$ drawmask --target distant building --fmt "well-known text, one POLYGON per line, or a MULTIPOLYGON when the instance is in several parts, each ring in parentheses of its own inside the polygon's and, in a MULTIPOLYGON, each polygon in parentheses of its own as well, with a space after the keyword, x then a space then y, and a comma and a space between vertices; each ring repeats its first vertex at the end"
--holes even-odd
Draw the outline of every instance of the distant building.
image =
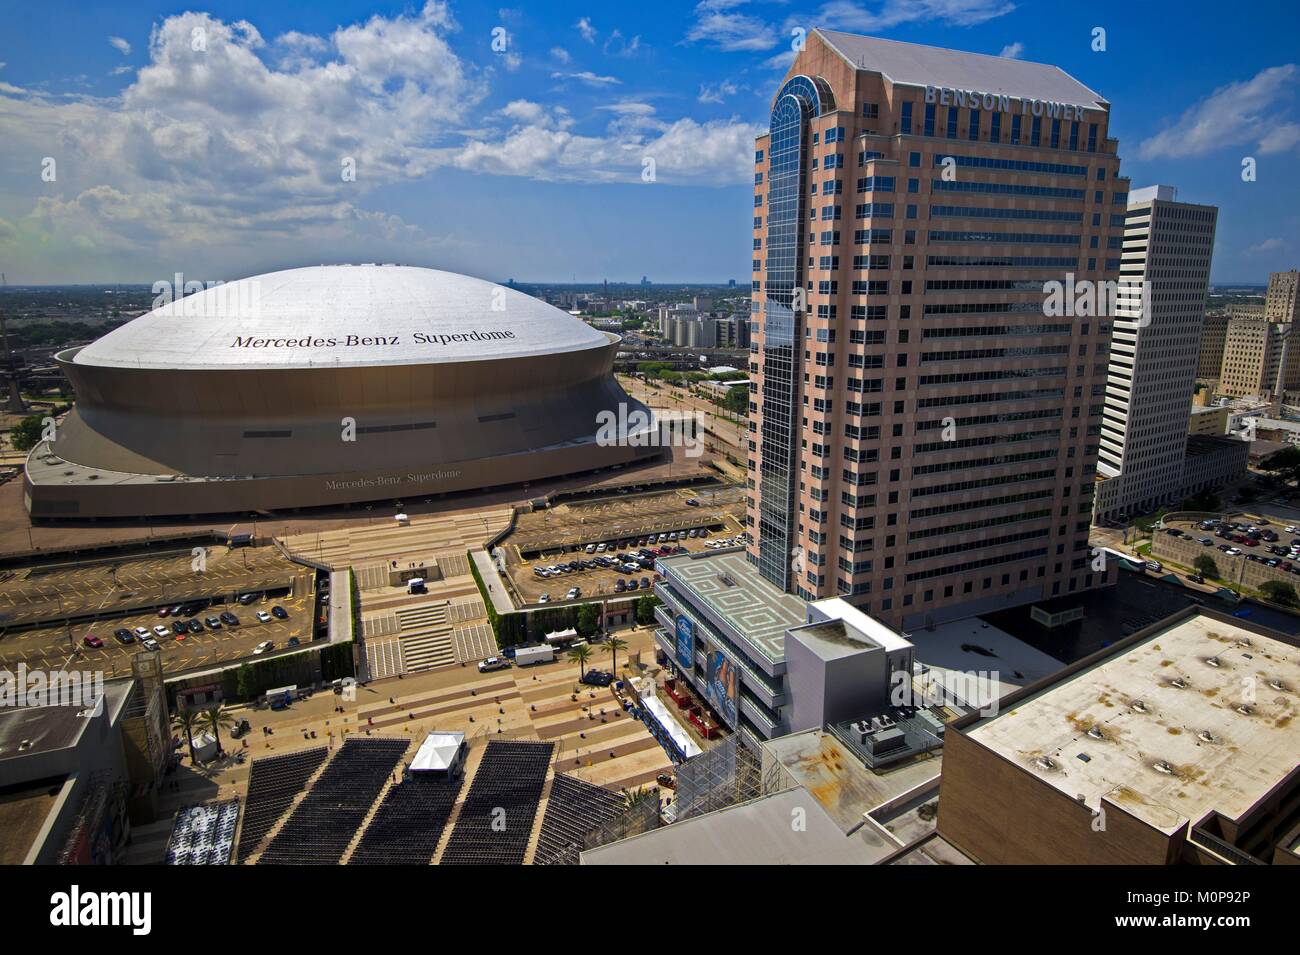
POLYGON ((1193 408, 1189 418, 1188 435, 1221 436, 1227 432, 1230 409, 1225 406, 1214 406, 1210 407, 1193 408))
POLYGON ((1300 319, 1300 290, 1297 270, 1271 273, 1264 305, 1264 316, 1268 321, 1286 324, 1292 324, 1300 319))
POLYGON ((1202 326, 1200 346, 1196 374, 1197 379, 1217 382, 1222 367, 1229 317, 1229 313, 1225 310, 1206 313, 1202 326))
POLYGON ((1142 294, 1121 290, 1114 319, 1105 403, 1100 431, 1098 473, 1108 479, 1098 490, 1095 512, 1105 518, 1117 513, 1145 513, 1176 499, 1181 494, 1188 428, 1189 395, 1197 373, 1200 332, 1203 324, 1218 210, 1212 206, 1178 202, 1173 186, 1159 185, 1130 190, 1125 217, 1125 232, 1120 275, 1122 282, 1140 283, 1142 294))

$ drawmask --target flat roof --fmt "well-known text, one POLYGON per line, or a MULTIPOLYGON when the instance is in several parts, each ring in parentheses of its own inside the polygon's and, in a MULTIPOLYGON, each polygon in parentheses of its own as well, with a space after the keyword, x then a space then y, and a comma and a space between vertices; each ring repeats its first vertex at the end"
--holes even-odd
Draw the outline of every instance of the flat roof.
POLYGON ((1103 108, 1109 105, 1100 95, 1055 66, 1005 57, 967 52, 835 31, 818 29, 818 33, 838 52, 856 68, 880 73, 893 82, 921 86, 938 86, 1048 100, 1094 108, 1103 108))
POLYGON ((818 728, 765 741, 761 745, 784 769, 794 783, 808 790, 843 832, 851 832, 863 823, 868 812, 939 777, 942 764, 941 754, 937 753, 899 762, 879 771, 869 768, 833 736, 818 728))
POLYGON ((22 865, 56 803, 68 777, 58 776, 37 781, 0 788, 0 840, 0 865, 22 865))
POLYGON ((1300 745, 1300 650, 1287 643, 1199 613, 1159 629, 1146 639, 1044 688, 1003 713, 972 725, 967 736, 1095 810, 1105 795, 1151 825, 1169 833, 1214 811, 1236 821, 1296 769, 1300 745), (1244 697, 1247 687, 1254 687, 1253 702, 1244 697))
POLYGON ((925 667, 925 679, 936 688, 946 691, 944 697, 976 709, 982 708, 1019 688, 1031 685, 1063 669, 1067 665, 981 618, 968 618, 939 625, 911 634, 917 660, 925 667), (971 675, 984 675, 988 679, 972 682, 971 675))
POLYGON ((806 623, 804 601, 781 590, 759 575, 757 568, 749 562, 744 551, 707 552, 659 558, 656 564, 669 572, 672 585, 690 594, 694 601, 708 608, 771 662, 783 661, 785 630, 806 623))
POLYGON ((806 788, 795 788, 678 822, 636 836, 581 853, 581 863, 599 865, 872 865, 899 849, 897 844, 881 836, 874 828, 866 825, 847 837, 806 788), (806 825, 800 830, 790 824, 796 812, 802 813, 806 825))
MULTIPOLYGON (((0 707, 0 763, 64 749, 75 746, 91 719, 82 707, 70 705, 23 706, 0 707)), ((113 722, 129 697, 133 682, 128 679, 104 684, 105 710, 101 716, 107 716, 113 722)))

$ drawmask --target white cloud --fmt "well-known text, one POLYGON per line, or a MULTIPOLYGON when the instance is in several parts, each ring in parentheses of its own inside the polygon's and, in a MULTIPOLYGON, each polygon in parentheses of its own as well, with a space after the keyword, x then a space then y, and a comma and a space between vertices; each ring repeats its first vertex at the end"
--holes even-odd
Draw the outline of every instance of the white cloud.
POLYGON ((736 84, 728 80, 723 80, 714 85, 701 84, 697 100, 702 103, 722 103, 728 97, 736 94, 739 88, 736 84))
POLYGON ((921 22, 935 22, 961 26, 973 26, 1005 15, 1015 10, 1015 4, 1006 0, 885 0, 876 11, 869 10, 865 5, 845 0, 832 0, 821 7, 813 19, 815 24, 832 28, 864 32, 880 31, 908 23, 921 22))
POLYGON ((627 57, 635 55, 640 48, 641 40, 639 35, 633 37, 629 40, 625 38, 621 30, 615 28, 603 45, 601 51, 607 55, 614 55, 627 57))
POLYGON ((572 72, 563 72, 557 71, 551 73, 551 78, 565 80, 576 80, 592 86, 600 86, 621 84, 621 80, 611 76, 598 75, 590 71, 572 72))
POLYGON ((717 49, 728 52, 770 50, 779 42, 775 26, 755 16, 734 12, 734 7, 741 5, 734 0, 703 0, 695 8, 695 21, 688 30, 685 39, 689 42, 707 43, 717 49))
POLYGON ((764 60, 762 65, 766 68, 774 70, 787 71, 794 61, 797 55, 795 51, 791 49, 774 55, 764 60))
POLYGON ((1279 108, 1294 86, 1297 70, 1295 63, 1264 69, 1248 81, 1231 83, 1218 89, 1186 110, 1174 124, 1140 143, 1138 154, 1141 159, 1195 157, 1223 148, 1255 145, 1264 153, 1273 153, 1292 148, 1300 141, 1300 129, 1294 122, 1280 122, 1279 108))
POLYGON ((1018 59, 1022 57, 1025 49, 1023 43, 1017 41, 1003 47, 998 56, 1009 58, 1018 59))
POLYGON ((550 54, 555 60, 561 63, 568 64, 571 60, 571 56, 567 50, 559 46, 551 47, 550 54))
POLYGON ((1262 241, 1243 250, 1242 255, 1254 255, 1262 253, 1281 250, 1285 247, 1285 243, 1279 238, 1275 237, 1271 237, 1262 241))
POLYGON ((129 56, 132 49, 130 44, 126 39, 115 36, 108 36, 108 42, 124 56, 129 56))
POLYGON ((575 26, 583 39, 589 43, 594 43, 596 37, 598 32, 593 26, 589 18, 584 16, 578 20, 575 26))

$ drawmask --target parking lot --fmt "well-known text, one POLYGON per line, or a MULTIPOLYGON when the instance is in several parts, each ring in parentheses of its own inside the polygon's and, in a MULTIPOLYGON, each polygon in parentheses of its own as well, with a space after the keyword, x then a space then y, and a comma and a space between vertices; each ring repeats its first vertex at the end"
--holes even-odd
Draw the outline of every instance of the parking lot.
POLYGON ((130 657, 142 647, 135 628, 144 628, 159 645, 165 670, 171 673, 217 665, 251 655, 258 644, 271 640, 279 650, 289 646, 290 638, 309 643, 313 632, 314 572, 287 559, 274 547, 246 548, 209 547, 197 563, 191 550, 70 563, 53 563, 6 570, 0 585, 0 666, 12 671, 20 662, 30 668, 53 669, 68 666, 100 670, 109 678, 130 673, 130 657), (187 603, 194 612, 178 619, 204 621, 207 616, 233 611, 239 625, 175 634, 170 609, 187 603), (257 620, 257 611, 269 612, 277 604, 289 614, 288 619, 257 620), (236 596, 249 593, 260 595, 251 604, 238 604, 236 596), (122 628, 133 634, 128 644, 114 636, 122 628), (158 625, 166 628, 166 634, 153 633, 158 625), (157 615, 161 607, 169 609, 166 617, 157 615))
POLYGON ((65 665, 102 671, 106 679, 130 673, 130 656, 142 649, 138 637, 124 645, 113 635, 118 628, 132 631, 139 626, 151 631, 162 654, 163 669, 169 673, 211 666, 252 655, 255 647, 264 641, 273 641, 277 650, 287 647, 292 637, 305 644, 311 640, 314 595, 303 595, 262 599, 247 605, 231 604, 202 609, 193 617, 180 616, 179 620, 197 619, 201 622, 224 611, 232 611, 240 622, 237 626, 222 625, 220 629, 178 635, 171 631, 172 617, 159 618, 156 613, 141 613, 81 624, 15 630, 0 635, 0 666, 11 671, 21 662, 29 668, 56 669, 65 665), (255 614, 260 610, 268 613, 273 605, 282 606, 289 618, 260 622, 255 614), (85 645, 87 635, 104 643, 98 648, 85 645), (169 630, 165 636, 152 633, 155 626, 164 626, 169 630))
MULTIPOLYGON (((1212 558, 1218 567, 1220 580, 1230 585, 1258 588, 1265 582, 1275 580, 1288 583, 1300 590, 1300 529, 1293 525, 1279 525, 1265 519, 1253 521, 1239 517, 1211 527, 1185 522, 1169 522, 1166 527, 1156 529, 1153 535, 1152 555, 1156 560, 1176 563, 1182 567, 1192 568, 1197 557, 1203 554, 1212 558)), ((1207 579, 1206 584, 1214 584, 1214 580, 1207 579)))
POLYGON ((574 547, 584 548, 589 543, 612 542, 662 533, 706 527, 714 532, 737 533, 743 530, 744 498, 742 487, 720 486, 706 489, 681 488, 667 491, 615 494, 595 500, 563 504, 519 515, 514 530, 504 543, 519 560, 534 560, 547 554, 571 553, 574 547))
POLYGON ((189 548, 146 556, 117 557, 77 563, 53 563, 0 571, 0 625, 11 627, 46 620, 108 612, 116 608, 132 610, 223 593, 288 586, 293 578, 304 574, 305 568, 288 560, 275 547, 241 547, 209 546, 196 556, 189 548))
POLYGON ((507 564, 515 589, 527 604, 559 602, 611 595, 635 595, 649 591, 658 577, 653 568, 654 557, 666 556, 665 552, 678 553, 705 551, 737 539, 734 533, 718 534, 705 531, 707 536, 690 537, 689 533, 677 540, 651 541, 650 537, 614 540, 597 545, 589 545, 559 554, 553 554, 530 561, 507 564), (572 588, 581 588, 581 594, 568 597, 572 588), (537 569, 549 570, 550 576, 539 576, 537 569), (556 570, 578 563, 577 568, 556 570), (638 553, 643 550, 656 552, 650 555, 638 553))

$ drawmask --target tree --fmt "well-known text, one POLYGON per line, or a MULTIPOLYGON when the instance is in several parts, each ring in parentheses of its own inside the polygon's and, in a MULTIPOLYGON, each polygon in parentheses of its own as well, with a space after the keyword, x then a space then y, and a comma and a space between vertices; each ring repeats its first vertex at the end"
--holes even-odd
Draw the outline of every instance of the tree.
POLYGON ((1292 483, 1300 483, 1300 447, 1288 446, 1269 455, 1260 462, 1259 469, 1276 475, 1285 481, 1292 483))
POLYGON ((576 628, 581 636, 589 637, 596 633, 600 618, 599 608, 596 604, 588 603, 580 606, 577 615, 576 628))
POLYGON ((1276 603, 1291 607, 1300 604, 1300 598, 1292 585, 1282 581, 1267 581, 1260 588, 1262 594, 1268 599, 1276 603))
POLYGON ((658 797, 656 792, 644 786, 640 786, 633 789, 626 789, 622 790, 623 805, 625 810, 630 810, 642 803, 650 801, 658 802, 658 797))
POLYGON ((612 672, 617 673, 617 652, 627 646, 627 642, 612 635, 606 639, 606 644, 611 653, 611 668, 612 672))
POLYGON ((25 452, 30 450, 41 440, 42 432, 42 418, 34 415, 23 418, 17 426, 13 428, 10 434, 10 443, 15 450, 25 452))
POLYGON ((172 725, 183 732, 189 747, 191 760, 194 761, 195 755, 193 739, 193 733, 199 726, 200 721, 198 712, 183 708, 177 711, 172 717, 172 725))
POLYGON ((583 644, 572 648, 568 652, 567 659, 572 663, 578 663, 580 667, 580 680, 585 674, 585 666, 592 658, 593 652, 590 646, 586 644, 583 644))
POLYGON ((649 625, 655 622, 654 610, 661 602, 659 598, 652 594, 648 594, 639 598, 635 605, 635 620, 640 625, 649 625))
POLYGON ((202 725, 213 733, 216 740, 218 753, 223 752, 220 733, 221 729, 232 727, 234 720, 232 714, 227 707, 220 705, 215 705, 204 710, 202 716, 202 725))
POLYGON ((1200 554, 1195 558, 1194 567, 1198 573, 1205 577, 1218 579, 1220 575, 1217 564, 1213 558, 1207 554, 1200 554))

